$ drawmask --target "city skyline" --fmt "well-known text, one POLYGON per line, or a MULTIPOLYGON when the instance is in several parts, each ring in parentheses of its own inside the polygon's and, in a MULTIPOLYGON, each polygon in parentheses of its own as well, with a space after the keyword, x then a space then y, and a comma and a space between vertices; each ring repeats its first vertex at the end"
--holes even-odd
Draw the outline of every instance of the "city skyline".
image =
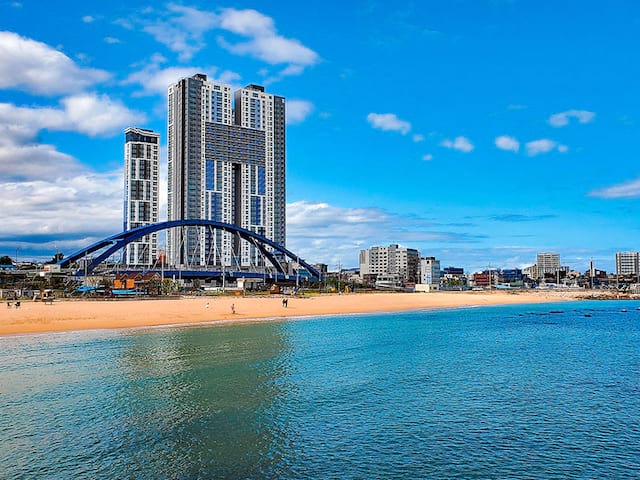
POLYGON ((491 266, 522 267, 535 263, 537 252, 557 252, 571 269, 586 270, 592 257, 598 269, 615 271, 615 252, 637 251, 640 220, 635 214, 640 196, 640 175, 634 147, 639 133, 640 107, 636 93, 639 6, 629 1, 610 2, 605 10, 595 2, 566 2, 562 5, 513 0, 462 1, 445 4, 433 1, 394 6, 361 1, 347 7, 333 2, 297 9, 291 1, 270 5, 255 2, 216 4, 196 1, 136 9, 123 1, 97 7, 69 0, 49 6, 27 1, 0 1, 4 32, 0 32, 0 248, 0 255, 49 259, 57 249, 67 254, 100 238, 119 232, 122 225, 123 178, 122 133, 129 125, 160 132, 160 219, 167 217, 166 89, 181 78, 201 73, 237 88, 260 83, 270 92, 287 98, 287 247, 309 261, 356 267, 360 249, 397 243, 473 272, 491 266))

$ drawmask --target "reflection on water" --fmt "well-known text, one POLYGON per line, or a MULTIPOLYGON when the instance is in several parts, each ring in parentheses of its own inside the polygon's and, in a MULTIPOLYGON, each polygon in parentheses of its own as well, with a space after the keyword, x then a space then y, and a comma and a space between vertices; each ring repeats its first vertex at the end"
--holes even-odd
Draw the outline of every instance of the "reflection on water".
POLYGON ((213 478, 640 478, 640 314, 635 305, 612 302, 584 302, 551 306, 524 306, 329 318, 296 322, 219 327, 72 333, 0 338, 0 478, 175 478, 180 479, 213 478))

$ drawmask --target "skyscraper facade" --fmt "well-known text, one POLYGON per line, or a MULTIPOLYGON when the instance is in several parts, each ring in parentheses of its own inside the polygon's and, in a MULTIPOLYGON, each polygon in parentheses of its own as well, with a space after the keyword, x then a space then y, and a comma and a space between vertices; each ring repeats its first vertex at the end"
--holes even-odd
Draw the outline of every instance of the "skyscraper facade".
POLYGON ((616 252, 616 273, 619 275, 640 275, 640 252, 616 252))
MULTIPOLYGON (((124 154, 125 160, 124 183, 124 231, 158 222, 158 180, 159 163, 158 154, 160 135, 153 131, 136 127, 130 127, 125 130, 125 145, 124 154)), ((153 233, 145 236, 127 245, 124 252, 124 263, 131 266, 151 266, 156 261, 158 253, 158 245, 157 234, 153 233)))
MULTIPOLYGON (((250 85, 233 93, 230 85, 208 80, 206 75, 198 74, 182 79, 168 88, 168 220, 191 219, 204 219, 237 225, 267 237, 281 245, 285 244, 286 227, 285 206, 285 99, 265 92, 261 86, 250 85)), ((193 228, 184 230, 172 229, 168 235, 169 264, 178 265, 228 265, 241 266, 260 265, 261 256, 255 247, 244 242, 240 243, 231 233, 203 228, 193 228)))
POLYGON ((544 274, 556 274, 560 271, 561 267, 560 262, 560 255, 556 253, 538 253, 536 265, 537 265, 537 273, 538 277, 544 277, 544 274))

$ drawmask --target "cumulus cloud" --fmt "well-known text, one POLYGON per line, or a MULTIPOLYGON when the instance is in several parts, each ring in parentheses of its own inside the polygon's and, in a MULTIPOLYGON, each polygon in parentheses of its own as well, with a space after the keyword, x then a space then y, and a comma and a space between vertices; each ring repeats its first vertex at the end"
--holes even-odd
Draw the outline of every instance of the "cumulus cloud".
POLYGON ((181 61, 188 61, 205 46, 204 34, 212 30, 219 30, 244 39, 238 41, 219 35, 217 39, 219 46, 234 54, 253 57, 270 65, 287 65, 277 76, 271 78, 272 82, 287 75, 299 75, 304 68, 318 63, 320 59, 318 54, 295 39, 285 37, 279 34, 272 18, 252 9, 223 8, 215 12, 170 3, 164 16, 146 25, 143 30, 153 35, 155 39, 177 53, 181 61))
POLYGON ((74 131, 86 134, 90 136, 109 135, 119 131, 127 125, 144 122, 145 118, 144 114, 130 110, 120 102, 112 100, 106 95, 91 94, 87 93, 65 97, 60 101, 61 107, 56 108, 46 107, 20 107, 6 103, 0 103, 0 125, 8 129, 20 127, 25 133, 28 138, 36 135, 38 131, 45 129, 55 131, 74 131))
POLYGON ((95 21, 95 19, 94 17, 90 15, 87 15, 82 17, 82 21, 85 23, 91 23, 95 21))
POLYGON ((568 146, 559 144, 556 141, 548 139, 539 139, 526 143, 525 147, 529 156, 535 156, 539 154, 546 153, 550 152, 557 149, 559 152, 564 153, 568 151, 568 146))
POLYGON ((214 66, 204 67, 173 67, 161 68, 159 63, 165 59, 160 56, 153 56, 157 61, 152 60, 152 63, 141 70, 131 73, 122 84, 139 84, 143 89, 136 94, 141 95, 159 95, 166 96, 169 85, 173 84, 181 78, 190 77, 197 73, 206 73, 209 79, 229 84, 233 84, 240 80, 240 75, 234 72, 226 70, 218 72, 218 68, 214 66))
POLYGON ((595 117, 595 113, 590 111, 582 110, 578 110, 572 109, 566 111, 557 113, 550 116, 548 120, 549 124, 555 127, 564 127, 570 123, 571 119, 575 119, 582 124, 591 122, 595 117))
POLYGON ((409 122, 399 119, 396 114, 390 113, 381 114, 375 113, 368 113, 367 120, 372 127, 378 129, 385 131, 395 131, 399 132, 403 135, 406 135, 411 129, 411 125, 409 122))
POLYGON ((495 143, 496 147, 502 150, 517 152, 519 151, 520 145, 519 141, 516 138, 504 135, 496 138, 495 143))
POLYGON ((43 43, 24 37, 12 32, 5 31, 0 33, 0 89, 14 88, 31 93, 45 95, 56 95, 73 93, 110 78, 110 74, 106 71, 90 68, 82 68, 61 52, 43 43))
POLYGON ((286 118, 287 124, 297 124, 301 123, 314 111, 314 106, 310 101, 293 99, 291 100, 287 100, 286 105, 286 118))
POLYGON ((393 243, 409 244, 418 248, 426 247, 426 242, 441 242, 445 244, 456 243, 475 242, 476 239, 468 235, 433 230, 435 225, 428 221, 413 217, 400 216, 378 208, 365 208, 339 207, 323 202, 318 203, 303 201, 287 204, 287 246, 308 261, 325 263, 335 266, 338 262, 353 266, 357 265, 359 250, 375 245, 383 245, 393 243))
POLYGON ((470 152, 476 147, 471 143, 469 139, 463 136, 457 136, 454 140, 446 139, 442 141, 440 145, 446 148, 452 149, 466 153, 470 152))
POLYGON ((594 190, 587 195, 591 196, 606 199, 629 198, 640 198, 640 178, 638 179, 632 180, 608 187, 594 190))
POLYGON ((34 250, 42 249, 42 245, 55 241, 61 247, 67 246, 74 249, 68 239, 84 239, 84 245, 88 244, 88 239, 100 238, 120 231, 122 222, 122 179, 121 172, 98 174, 88 172, 65 178, 58 177, 34 179, 29 181, 0 183, 0 203, 3 207, 0 211, 0 222, 3 226, 0 240, 4 243, 18 241, 23 249, 28 248, 34 250))
POLYGON ((425 139, 424 135, 420 134, 414 134, 412 137, 413 141, 417 143, 423 142, 425 139))

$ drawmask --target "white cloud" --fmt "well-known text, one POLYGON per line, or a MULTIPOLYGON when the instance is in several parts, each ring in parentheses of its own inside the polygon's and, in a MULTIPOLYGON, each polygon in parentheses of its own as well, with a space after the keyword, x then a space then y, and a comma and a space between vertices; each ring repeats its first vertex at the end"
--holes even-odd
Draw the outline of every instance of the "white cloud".
POLYGON ((123 186, 122 175, 120 171, 107 174, 84 173, 64 178, 60 175, 47 179, 43 178, 20 182, 10 182, 0 183, 0 203, 3 207, 0 211, 0 222, 3 226, 1 238, 3 242, 12 241, 20 241, 23 246, 29 244, 34 247, 41 243, 72 238, 102 237, 119 232, 122 224, 122 192, 123 186))
POLYGON ((595 113, 590 111, 582 110, 578 110, 572 109, 566 111, 554 114, 549 117, 548 122, 551 125, 555 127, 563 127, 569 124, 571 119, 573 118, 577 119, 579 123, 588 123, 592 121, 595 117, 595 113))
POLYGON ((126 85, 138 84, 142 87, 142 91, 138 92, 139 95, 160 95, 165 96, 170 85, 185 77, 191 77, 197 73, 206 73, 209 79, 232 85, 240 79, 240 75, 229 70, 225 70, 216 75, 218 67, 176 67, 160 68, 158 64, 152 64, 143 69, 133 73, 122 83, 126 85))
POLYGON ((565 145, 559 144, 555 141, 548 139, 541 139, 532 141, 525 144, 525 147, 529 156, 534 156, 539 154, 546 153, 556 150, 562 153, 568 152, 569 148, 565 145))
POLYGON ((446 148, 457 150, 466 153, 470 152, 475 148, 469 139, 463 136, 457 136, 454 140, 446 139, 442 141, 440 145, 446 148))
POLYGON ((324 202, 318 203, 302 201, 287 204, 287 247, 301 256, 305 260, 313 262, 322 262, 334 266, 339 262, 344 266, 357 266, 359 250, 375 245, 398 243, 420 248, 431 242, 442 242, 447 245, 475 240, 467 235, 434 231, 432 223, 413 216, 408 217, 398 216, 377 208, 338 207, 324 202))
POLYGON ((284 37, 277 33, 273 19, 255 10, 250 9, 238 10, 231 8, 222 9, 219 17, 221 29, 249 38, 249 41, 235 44, 228 43, 225 39, 219 39, 220 45, 233 53, 251 56, 270 64, 291 64, 300 68, 316 64, 319 60, 318 54, 297 40, 284 37))
POLYGON ((103 38, 104 42, 108 44, 117 44, 121 43, 121 40, 115 37, 108 36, 103 38))
POLYGON ((640 178, 615 185, 595 190, 589 193, 589 196, 607 199, 626 198, 640 198, 640 178))
POLYGON ((12 32, 0 32, 0 88, 14 88, 36 94, 49 95, 56 95, 76 92, 94 84, 110 79, 110 74, 102 70, 80 67, 63 53, 43 43, 23 37, 12 32))
POLYGON ((420 134, 414 134, 412 137, 413 141, 417 143, 422 142, 425 140, 425 139, 424 135, 420 134))
POLYGON ((294 99, 292 100, 287 100, 286 105, 286 118, 287 124, 298 124, 302 122, 312 113, 314 109, 314 105, 310 102, 305 100, 298 100, 294 99))
POLYGON ((368 113, 367 120, 372 127, 378 129, 385 131, 395 131, 399 132, 403 135, 406 135, 411 129, 411 125, 409 122, 399 119, 396 114, 388 113, 384 114, 372 113, 368 113))
POLYGON ((82 17, 82 21, 85 23, 91 23, 95 21, 95 19, 94 17, 90 15, 87 15, 82 17))
POLYGON ((433 159, 433 155, 431 154, 426 154, 421 158, 425 161, 431 161, 433 159))
POLYGON ((516 138, 504 135, 496 138, 495 143, 496 147, 500 149, 509 151, 518 152, 520 147, 520 143, 516 138))
POLYGON ((0 126, 4 126, 8 129, 19 125, 23 130, 28 138, 36 135, 38 131, 45 129, 55 131, 75 131, 91 136, 108 135, 118 132, 128 125, 144 122, 145 118, 144 114, 130 110, 120 102, 112 100, 107 96, 86 93, 63 98, 60 103, 62 108, 40 107, 20 107, 6 103, 0 103, 0 126))
MULTIPOLYGON (((72 157, 56 150, 55 146, 44 144, 23 144, 5 139, 0 144, 0 177, 4 181, 23 181, 29 179, 36 179, 40 180, 63 177, 71 172, 80 173, 86 169, 72 157)), ((3 206, 2 210, 8 208, 8 204, 0 202, 3 206)), ((0 188, 4 185, 0 181, 0 188)))
POLYGON ((218 45, 236 55, 250 56, 272 65, 288 64, 272 81, 278 80, 284 76, 300 74, 304 68, 316 64, 320 59, 318 54, 295 39, 287 38, 278 33, 272 18, 252 9, 239 10, 231 8, 223 8, 216 13, 175 4, 168 4, 166 13, 163 17, 145 25, 143 29, 157 40, 179 55, 180 61, 188 61, 206 45, 204 34, 212 30, 221 30, 246 39, 245 41, 234 42, 221 36, 218 37, 218 45))

